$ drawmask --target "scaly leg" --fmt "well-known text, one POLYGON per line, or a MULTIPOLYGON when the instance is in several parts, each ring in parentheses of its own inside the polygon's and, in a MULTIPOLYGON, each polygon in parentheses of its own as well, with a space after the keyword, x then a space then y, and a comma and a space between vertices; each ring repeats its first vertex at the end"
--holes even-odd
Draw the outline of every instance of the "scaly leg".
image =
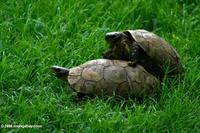
POLYGON ((130 46, 129 49, 130 50, 129 55, 129 59, 130 63, 129 61, 128 64, 129 66, 133 66, 134 67, 137 63, 139 61, 140 55, 140 49, 142 49, 138 46, 140 45, 134 44, 130 46))
POLYGON ((112 49, 109 49, 102 54, 104 60, 105 59, 114 59, 112 52, 113 52, 112 49))

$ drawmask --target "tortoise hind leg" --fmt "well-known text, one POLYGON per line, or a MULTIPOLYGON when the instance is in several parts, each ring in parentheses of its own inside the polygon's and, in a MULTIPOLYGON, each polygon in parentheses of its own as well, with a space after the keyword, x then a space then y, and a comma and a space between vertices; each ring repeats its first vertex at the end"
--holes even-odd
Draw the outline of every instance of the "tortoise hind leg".
POLYGON ((161 80, 162 80, 165 74, 161 67, 160 67, 157 65, 156 64, 154 61, 147 56, 148 57, 146 57, 142 60, 140 60, 140 63, 148 72, 161 80))
POLYGON ((129 59, 130 61, 128 63, 129 66, 135 67, 135 66, 140 59, 142 50, 138 44, 134 44, 130 46, 129 47, 129 59))

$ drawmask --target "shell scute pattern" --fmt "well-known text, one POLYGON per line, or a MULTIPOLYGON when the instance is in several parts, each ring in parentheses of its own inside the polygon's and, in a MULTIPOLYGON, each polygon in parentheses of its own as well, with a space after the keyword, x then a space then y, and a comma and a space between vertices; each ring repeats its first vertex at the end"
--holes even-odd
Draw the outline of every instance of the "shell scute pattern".
MULTIPOLYGON (((113 61, 105 59, 99 59, 101 60, 96 60, 87 62, 83 65, 79 65, 82 67, 77 67, 69 69, 68 81, 71 88, 77 92, 80 92, 86 94, 99 95, 103 93, 108 95, 112 95, 114 94, 125 97, 129 95, 139 96, 151 93, 150 89, 156 85, 153 84, 159 84, 159 83, 158 79, 153 76, 144 69, 141 65, 137 65, 134 67, 130 67, 126 61, 115 60, 113 61), (80 73, 81 69, 83 71, 80 73), (72 74, 74 75, 69 75, 72 74)), ((158 88, 154 88, 156 93, 158 88)))
POLYGON ((137 41, 139 46, 144 50, 146 54, 160 66, 162 66, 168 63, 170 67, 170 69, 172 69, 176 72, 174 73, 180 72, 181 68, 180 59, 180 57, 176 50, 168 43, 163 39, 155 34, 154 33, 143 30, 129 30, 129 31, 134 39, 137 41))
POLYGON ((98 81, 102 79, 103 78, 103 74, 102 65, 93 64, 95 65, 88 67, 84 68, 82 74, 82 78, 86 80, 98 81))

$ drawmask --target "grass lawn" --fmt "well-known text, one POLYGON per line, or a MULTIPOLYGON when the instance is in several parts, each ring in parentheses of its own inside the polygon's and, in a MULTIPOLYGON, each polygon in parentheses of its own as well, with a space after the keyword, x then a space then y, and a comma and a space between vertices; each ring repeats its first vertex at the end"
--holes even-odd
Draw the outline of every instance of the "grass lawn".
POLYGON ((48 0, 1 0, 0 3, 0 105, 0 130, 3 132, 66 132, 97 133, 128 132, 189 132, 200 132, 200 0, 194 0, 117 0, 48 0), (78 104, 73 101, 74 95, 68 90, 69 88, 62 82, 54 77, 49 71, 49 66, 56 65, 71 67, 81 64, 88 60, 101 58, 101 53, 107 48, 104 38, 106 32, 130 29, 138 29, 142 28, 153 32, 163 37, 176 48, 181 57, 181 61, 184 67, 184 74, 171 84, 166 79, 162 84, 162 92, 159 99, 155 99, 147 98, 141 103, 136 100, 129 100, 126 104, 124 101, 116 102, 113 98, 103 99, 101 98, 89 99, 78 104), (1 128, 6 125, 42 125, 42 128, 1 128))

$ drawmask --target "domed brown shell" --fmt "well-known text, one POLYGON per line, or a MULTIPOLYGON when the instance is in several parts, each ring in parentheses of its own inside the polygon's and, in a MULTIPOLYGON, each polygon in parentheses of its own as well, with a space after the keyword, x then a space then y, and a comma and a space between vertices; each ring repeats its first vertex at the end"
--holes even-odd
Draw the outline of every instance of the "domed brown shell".
POLYGON ((139 43, 138 44, 146 53, 149 57, 155 61, 155 63, 159 65, 160 66, 169 65, 169 73, 175 74, 180 72, 182 68, 180 61, 180 57, 176 50, 168 43, 165 40, 153 33, 145 30, 140 29, 138 30, 128 30, 124 32, 129 32, 135 41, 139 43))
POLYGON ((79 66, 69 69, 69 71, 68 80, 69 84, 74 91, 90 95, 101 95, 102 93, 108 95, 112 95, 114 94, 125 97, 129 95, 130 96, 138 96, 151 95, 155 94, 158 90, 160 84, 158 79, 152 75, 147 72, 141 65, 136 65, 136 67, 129 67, 126 61, 114 60, 102 59, 98 59, 96 60, 92 60, 85 63, 79 66))

